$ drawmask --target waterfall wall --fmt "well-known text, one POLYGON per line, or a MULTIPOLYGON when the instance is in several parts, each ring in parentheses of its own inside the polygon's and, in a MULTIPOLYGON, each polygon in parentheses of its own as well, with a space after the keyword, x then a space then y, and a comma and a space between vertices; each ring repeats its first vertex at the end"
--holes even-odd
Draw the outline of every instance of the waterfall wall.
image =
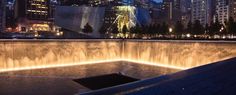
POLYGON ((7 40, 2 40, 0 43, 0 72, 16 70, 33 69, 38 68, 59 67, 76 65, 98 63, 113 61, 129 61, 143 63, 147 63, 152 65, 156 65, 170 67, 174 67, 183 69, 190 68, 214 62, 234 57, 236 57, 236 42, 217 42, 209 41, 211 42, 203 41, 155 41, 133 40, 34 40, 21 40, 17 41, 7 40))

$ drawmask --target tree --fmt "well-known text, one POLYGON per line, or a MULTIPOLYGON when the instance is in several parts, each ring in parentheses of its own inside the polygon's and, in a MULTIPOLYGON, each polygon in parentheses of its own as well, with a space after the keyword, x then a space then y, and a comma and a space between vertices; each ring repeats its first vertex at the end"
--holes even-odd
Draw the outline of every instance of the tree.
POLYGON ((128 32, 128 29, 126 25, 124 25, 122 29, 122 33, 125 34, 128 32))
POLYGON ((210 28, 208 24, 206 24, 204 28, 206 29, 204 29, 205 31, 205 35, 208 34, 209 34, 209 30, 210 28))
POLYGON ((107 30, 107 27, 103 24, 99 30, 99 33, 102 34, 106 34, 107 30))
POLYGON ((193 26, 192 34, 196 35, 200 35, 204 34, 204 29, 199 20, 195 20, 193 26))
POLYGON ((230 17, 228 21, 227 23, 226 21, 226 28, 228 33, 231 34, 236 34, 236 23, 234 21, 233 17, 230 17))
POLYGON ((130 33, 132 34, 136 34, 135 28, 137 27, 135 26, 130 28, 130 33))
POLYGON ((168 24, 167 24, 164 22, 163 22, 160 29, 162 35, 165 35, 169 33, 169 28, 168 24))
POLYGON ((142 33, 142 29, 140 25, 136 25, 136 26, 130 28, 130 33, 135 34, 136 34, 136 38, 137 37, 142 33))
POLYGON ((213 29, 217 32, 220 32, 220 30, 222 26, 219 21, 217 17, 216 20, 214 24, 214 27, 212 27, 216 29, 213 29))
POLYGON ((211 24, 209 32, 210 32, 211 36, 216 34, 221 32, 220 31, 220 30, 222 26, 219 21, 217 17, 215 21, 216 22, 211 22, 211 24))
POLYGON ((214 27, 214 22, 212 21, 209 27, 209 30, 208 35, 212 36, 216 33, 214 27))
POLYGON ((159 34, 158 35, 160 34, 160 30, 161 26, 160 24, 155 24, 155 28, 154 31, 155 29, 155 34, 159 34))
POLYGON ((117 34, 119 33, 118 27, 116 26, 118 26, 116 22, 113 26, 112 24, 112 33, 117 34))
POLYGON ((184 26, 181 21, 177 21, 174 28, 174 31, 177 36, 182 35, 184 30, 184 26))
POLYGON ((193 26, 191 21, 189 21, 187 25, 186 34, 188 34, 188 33, 192 34, 192 30, 193 26))
POLYGON ((91 27, 88 22, 84 27, 84 29, 82 29, 83 32, 87 34, 94 32, 93 31, 92 25, 91 27))

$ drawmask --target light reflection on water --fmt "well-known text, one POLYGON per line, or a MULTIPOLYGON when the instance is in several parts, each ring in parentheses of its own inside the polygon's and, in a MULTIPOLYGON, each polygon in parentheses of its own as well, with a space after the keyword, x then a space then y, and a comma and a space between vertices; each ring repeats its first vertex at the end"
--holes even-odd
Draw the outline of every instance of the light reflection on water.
POLYGON ((161 41, 134 41, 112 40, 107 41, 99 40, 98 41, 92 40, 72 40, 70 41, 25 41, 11 42, 7 41, 0 42, 0 71, 23 70, 21 71, 0 73, 0 95, 72 95, 79 92, 89 91, 86 88, 72 81, 72 79, 87 77, 120 72, 128 76, 141 79, 156 77, 161 75, 175 72, 180 70, 173 69, 174 68, 183 69, 190 68, 218 61, 236 56, 236 42, 231 43, 227 42, 222 43, 216 42, 199 42, 195 41, 191 42, 161 41), (129 61, 127 62, 110 62, 112 61, 129 61), (143 64, 131 63, 133 62, 140 62, 143 64), (100 63, 105 61, 109 63, 100 63), (40 69, 42 68, 49 68, 47 69, 40 69), (50 69, 49 67, 55 67, 50 69), (170 67, 171 69, 165 67, 170 67))
POLYGON ((136 78, 143 79, 155 77, 166 74, 173 73, 179 71, 179 70, 172 69, 160 67, 135 63, 121 62, 114 62, 112 63, 93 64, 77 66, 46 69, 30 70, 13 72, 1 73, 0 76, 0 95, 54 95, 72 95, 79 92, 89 91, 88 89, 72 81, 72 79, 82 78, 87 77, 101 75, 121 72, 126 75, 129 76, 136 78))

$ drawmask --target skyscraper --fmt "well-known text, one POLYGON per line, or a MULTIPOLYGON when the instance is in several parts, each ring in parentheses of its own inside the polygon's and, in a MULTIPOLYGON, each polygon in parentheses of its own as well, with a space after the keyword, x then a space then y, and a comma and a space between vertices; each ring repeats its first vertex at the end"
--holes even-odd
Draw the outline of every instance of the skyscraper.
POLYGON ((233 17, 236 21, 236 1, 234 0, 229 0, 229 9, 230 17, 233 17))
POLYGON ((212 22, 213 16, 213 11, 212 13, 213 5, 212 7, 213 3, 212 0, 192 0, 192 10, 191 14, 192 14, 191 18, 192 22, 197 21, 195 20, 199 20, 201 24, 205 25, 206 24, 210 24, 211 20, 212 22))
POLYGON ((20 28, 19 31, 33 32, 36 31, 40 32, 41 31, 50 31, 52 20, 51 18, 53 14, 52 15, 50 4, 50 0, 16 0, 15 3, 15 18, 17 19, 18 27, 20 28))
POLYGON ((185 28, 190 20, 191 22, 191 0, 180 0, 180 4, 181 16, 181 21, 185 26, 185 28))
POLYGON ((5 29, 5 0, 0 0, 0 32, 3 32, 5 29))
POLYGON ((216 11, 215 18, 219 20, 218 21, 222 24, 224 24, 226 20, 227 22, 228 20, 230 15, 229 10, 229 4, 228 0, 216 0, 216 4, 215 2, 216 6, 216 11))
POLYGON ((48 20, 50 14, 49 13, 49 2, 50 4, 49 0, 27 0, 26 3, 27 3, 26 10, 26 14, 28 19, 37 20, 48 20))
POLYGON ((179 20, 180 20, 181 15, 180 0, 163 0, 163 8, 161 9, 165 12, 163 12, 165 16, 164 18, 167 22, 171 24, 172 22, 172 24, 179 20))

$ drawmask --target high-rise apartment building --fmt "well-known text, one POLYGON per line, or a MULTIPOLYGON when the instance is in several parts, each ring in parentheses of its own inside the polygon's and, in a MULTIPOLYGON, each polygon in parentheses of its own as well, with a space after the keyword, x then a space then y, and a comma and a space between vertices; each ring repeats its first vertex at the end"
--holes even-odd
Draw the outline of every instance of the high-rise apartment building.
POLYGON ((229 0, 229 9, 230 17, 233 17, 236 21, 236 1, 234 0, 229 0))
POLYGON ((216 13, 215 11, 216 15, 215 13, 215 19, 219 19, 217 20, 222 24, 223 24, 227 21, 228 21, 230 15, 229 10, 229 4, 228 0, 216 0, 215 5, 216 3, 216 11, 215 9, 216 13))
POLYGON ((192 13, 191 18, 192 22, 197 21, 195 20, 199 20, 201 24, 205 25, 206 24, 210 24, 210 23, 213 19, 213 10, 212 12, 213 6, 212 7, 213 3, 212 0, 192 0, 192 10, 191 15, 192 13))
POLYGON ((165 16, 164 18, 166 22, 170 23, 171 24, 175 23, 177 21, 181 18, 181 7, 180 7, 181 5, 180 0, 163 0, 163 5, 162 9, 165 16))

